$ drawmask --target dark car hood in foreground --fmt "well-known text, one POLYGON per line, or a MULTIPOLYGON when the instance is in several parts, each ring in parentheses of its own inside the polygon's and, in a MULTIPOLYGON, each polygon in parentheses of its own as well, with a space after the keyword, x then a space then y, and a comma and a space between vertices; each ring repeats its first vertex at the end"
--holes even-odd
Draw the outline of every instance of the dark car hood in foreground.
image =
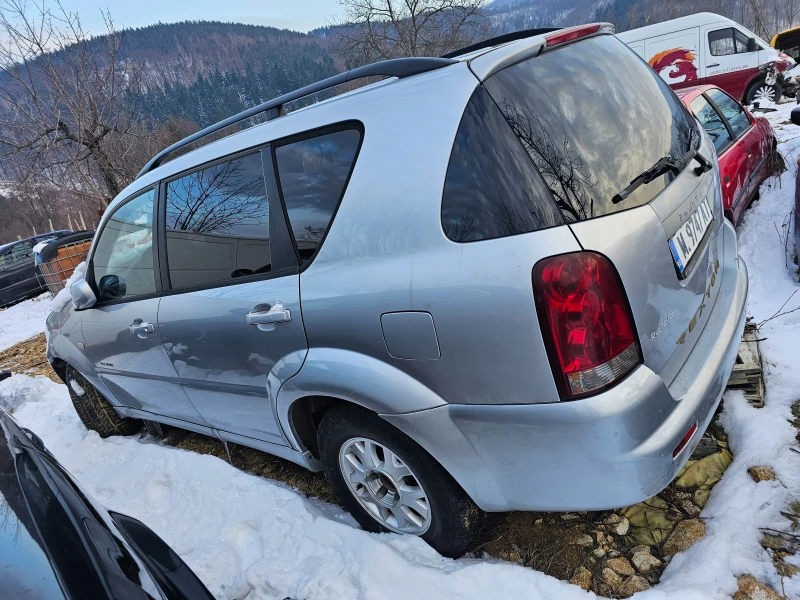
MULTIPOLYGON (((16 454, 21 451, 15 446, 10 446, 5 439, 0 438, 0 588, 4 597, 29 600, 59 600, 65 597, 30 512, 16 473, 16 454)), ((7 431, 1 424, 0 430, 7 431)))

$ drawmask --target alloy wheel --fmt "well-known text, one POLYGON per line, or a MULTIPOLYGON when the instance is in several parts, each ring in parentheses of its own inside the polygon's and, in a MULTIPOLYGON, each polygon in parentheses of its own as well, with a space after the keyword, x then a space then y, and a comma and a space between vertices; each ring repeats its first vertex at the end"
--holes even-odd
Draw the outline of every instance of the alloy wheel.
POLYGON ((431 522, 431 509, 429 499, 418 478, 401 458, 388 447, 367 438, 360 437, 347 440, 341 447, 339 454, 339 468, 351 492, 365 510, 385 528, 398 533, 421 535, 427 531, 431 522))
POLYGON ((776 93, 774 87, 766 85, 761 85, 755 92, 753 98, 754 101, 762 101, 773 102, 775 101, 776 93))

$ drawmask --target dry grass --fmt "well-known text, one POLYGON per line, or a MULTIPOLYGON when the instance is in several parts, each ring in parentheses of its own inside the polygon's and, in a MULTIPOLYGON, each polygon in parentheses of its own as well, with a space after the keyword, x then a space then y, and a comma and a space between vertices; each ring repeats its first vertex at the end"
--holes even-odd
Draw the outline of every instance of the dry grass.
POLYGON ((32 376, 43 375, 55 382, 61 383, 61 381, 49 365, 46 358, 46 342, 45 337, 43 333, 13 346, 0 353, 0 370, 7 370, 32 376))

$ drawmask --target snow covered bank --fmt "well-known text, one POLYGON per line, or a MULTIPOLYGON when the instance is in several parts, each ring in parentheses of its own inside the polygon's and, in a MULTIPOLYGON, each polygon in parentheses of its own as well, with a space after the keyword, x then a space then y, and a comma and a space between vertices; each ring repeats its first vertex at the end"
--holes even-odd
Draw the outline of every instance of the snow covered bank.
POLYGON ((24 301, 5 309, 0 310, 0 352, 17 343, 44 331, 44 323, 49 310, 51 297, 49 293, 45 293, 32 299, 24 301))

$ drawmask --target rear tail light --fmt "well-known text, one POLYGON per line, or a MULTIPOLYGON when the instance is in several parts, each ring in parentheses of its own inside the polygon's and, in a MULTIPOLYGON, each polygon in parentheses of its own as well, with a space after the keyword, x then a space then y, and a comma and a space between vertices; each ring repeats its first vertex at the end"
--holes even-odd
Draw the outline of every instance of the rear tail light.
POLYGON ((533 271, 533 289, 542 332, 558 389, 562 399, 575 399, 599 392, 616 383, 641 362, 641 354, 628 301, 617 272, 606 257, 592 252, 577 252, 543 259, 536 264, 533 271))
POLYGON ((596 23, 594 24, 584 25, 576 27, 565 29, 544 37, 546 45, 549 48, 572 41, 576 39, 597 33, 600 30, 602 23, 596 23))

